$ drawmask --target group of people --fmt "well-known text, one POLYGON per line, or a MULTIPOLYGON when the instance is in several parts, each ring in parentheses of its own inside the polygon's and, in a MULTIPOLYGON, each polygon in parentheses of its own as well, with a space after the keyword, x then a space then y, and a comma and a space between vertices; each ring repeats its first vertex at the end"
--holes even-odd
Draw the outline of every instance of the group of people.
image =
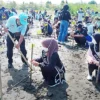
MULTIPOLYGON (((52 39, 47 39, 42 42, 43 47, 47 48, 48 49, 46 52, 45 48, 42 52, 41 58, 34 60, 32 60, 32 62, 35 66, 39 66, 41 68, 42 74, 45 80, 50 87, 53 87, 59 84, 64 82, 65 81, 64 72, 65 74, 65 69, 59 57, 58 52, 58 44, 56 40, 52 39)), ((4 30, 6 31, 4 32, 8 32, 13 39, 18 41, 18 43, 15 47, 18 49, 20 48, 21 51, 26 59, 27 59, 26 54, 27 56, 27 52, 25 46, 25 41, 24 36, 26 32, 27 28, 27 23, 28 25, 27 18, 28 20, 28 15, 24 13, 22 13, 18 16, 14 16, 10 17, 7 21, 6 26, 4 30)), ((8 68, 13 68, 13 50, 14 44, 8 34, 7 39, 7 52, 8 64, 8 68)), ((25 60, 21 57, 22 61, 24 65, 24 66, 28 66, 25 60)))
POLYGON ((9 18, 10 17, 16 15, 17 15, 17 11, 13 8, 11 10, 4 7, 3 7, 1 8, 0 9, 0 36, 2 36, 4 32, 3 32, 2 28, 3 28, 4 25, 5 27, 6 22, 9 18))
POLYGON ((4 7, 0 8, 0 21, 5 20, 6 20, 10 17, 14 15, 17 15, 17 11, 13 8, 11 10, 4 7))
MULTIPOLYGON (((41 68, 41 71, 44 79, 47 84, 51 87, 53 87, 64 82, 65 80, 65 69, 63 64, 61 60, 60 59, 58 52, 58 44, 62 44, 61 45, 65 43, 65 39, 67 38, 68 40, 68 29, 71 25, 71 15, 69 11, 69 6, 67 5, 65 5, 59 14, 59 18, 56 16, 54 19, 53 27, 56 28, 57 37, 58 41, 55 41, 57 40, 51 38, 46 40, 42 41, 42 46, 45 48, 42 50, 41 57, 38 59, 33 59, 31 62, 33 65, 38 66, 41 68)), ((96 69, 98 69, 99 63, 99 57, 97 52, 99 52, 99 46, 100 38, 100 34, 96 34, 88 32, 90 30, 84 26, 83 22, 77 22, 75 26, 75 30, 76 29, 70 36, 74 38, 77 44, 82 45, 86 45, 86 41, 87 43, 89 48, 87 53, 88 57, 87 56, 88 62, 89 74, 87 78, 88 80, 92 80, 92 72, 96 69), (94 38, 95 42, 94 44, 93 40, 94 38)), ((18 41, 18 43, 15 47, 18 49, 20 48, 21 51, 27 60, 27 51, 25 47, 25 41, 24 36, 27 30, 28 20, 27 22, 28 16, 26 13, 22 13, 20 14, 15 16, 11 16, 7 21, 4 31, 9 33, 12 37, 13 39, 18 41)), ((8 34, 7 39, 7 52, 8 64, 8 68, 13 68, 13 49, 14 45, 8 34)), ((25 66, 28 66, 25 60, 21 57, 22 61, 25 66)), ((87 21, 87 22, 91 23, 90 16, 87 21)))

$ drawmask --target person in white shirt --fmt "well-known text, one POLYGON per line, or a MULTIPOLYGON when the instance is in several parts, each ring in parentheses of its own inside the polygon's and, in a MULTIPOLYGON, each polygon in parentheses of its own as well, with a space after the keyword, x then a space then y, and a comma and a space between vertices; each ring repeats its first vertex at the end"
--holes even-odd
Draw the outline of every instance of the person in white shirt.
POLYGON ((88 35, 92 36, 94 32, 94 25, 91 23, 87 23, 87 25, 88 35))
POLYGON ((89 36, 93 36, 94 30, 94 23, 93 25, 92 20, 89 16, 86 23, 87 31, 87 32, 89 36))
POLYGON ((92 12, 89 6, 86 11, 86 13, 90 16, 92 12))
POLYGON ((78 12, 78 22, 82 22, 83 21, 84 13, 82 8, 80 8, 78 12))

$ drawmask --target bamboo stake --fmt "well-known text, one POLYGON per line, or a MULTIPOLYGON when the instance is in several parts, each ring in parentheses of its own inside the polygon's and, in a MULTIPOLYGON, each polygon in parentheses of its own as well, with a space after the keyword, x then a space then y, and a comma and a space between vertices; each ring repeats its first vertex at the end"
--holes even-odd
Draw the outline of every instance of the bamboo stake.
MULTIPOLYGON (((21 55, 27 64, 30 69, 31 74, 30 72, 31 78, 32 80, 32 73, 33 75, 32 70, 33 72, 32 66, 30 66, 30 65, 20 50, 21 49, 18 49, 21 55)), ((28 77, 29 77, 29 75, 27 76, 19 82, 17 83, 6 92, 8 92, 14 88, 16 86, 22 82, 28 77)), ((15 45, 16 45, 11 35, 8 33, 8 35, 14 44, 15 45)))
MULTIPOLYGON (((31 63, 31 64, 30 68, 31 66, 30 73, 30 86, 32 82, 32 80, 31 82, 32 78, 32 61, 31 63)), ((32 60, 33 58, 33 47, 34 45, 32 44, 31 51, 31 62, 32 60)))

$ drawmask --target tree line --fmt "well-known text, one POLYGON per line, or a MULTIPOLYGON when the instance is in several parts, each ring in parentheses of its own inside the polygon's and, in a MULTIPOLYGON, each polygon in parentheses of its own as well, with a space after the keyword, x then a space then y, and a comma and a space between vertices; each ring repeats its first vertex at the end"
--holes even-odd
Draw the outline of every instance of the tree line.
MULTIPOLYGON (((61 1, 60 5, 52 4, 53 3, 49 0, 44 4, 40 3, 41 4, 37 4, 33 2, 28 2, 30 3, 23 2, 20 4, 16 3, 16 1, 6 2, 5 2, 2 0, 0 0, 0 7, 5 6, 3 7, 10 8, 8 9, 14 8, 18 10, 27 10, 28 8, 28 10, 32 9, 37 10, 53 10, 53 11, 57 9, 60 10, 58 9, 62 9, 63 5, 65 5, 67 2, 68 4, 67 0, 66 1, 66 2, 63 0, 61 1)), ((70 12, 73 14, 77 14, 75 13, 79 10, 78 9, 82 7, 84 10, 85 11, 87 7, 89 7, 95 11, 100 11, 100 5, 96 5, 98 4, 93 0, 92 0, 87 4, 83 3, 79 3, 73 4, 75 3, 69 3, 70 12)))

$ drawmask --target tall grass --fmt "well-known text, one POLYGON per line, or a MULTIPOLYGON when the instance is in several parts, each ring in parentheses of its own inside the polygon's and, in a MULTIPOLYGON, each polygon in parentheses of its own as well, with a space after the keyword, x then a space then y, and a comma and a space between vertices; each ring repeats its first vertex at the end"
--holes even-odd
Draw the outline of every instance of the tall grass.
POLYGON ((78 10, 80 9, 78 8, 83 8, 84 11, 84 13, 89 6, 91 10, 92 8, 92 10, 100 12, 100 5, 92 4, 84 4, 86 3, 82 4, 78 3, 74 4, 73 3, 69 4, 69 7, 71 14, 76 15, 78 10))

